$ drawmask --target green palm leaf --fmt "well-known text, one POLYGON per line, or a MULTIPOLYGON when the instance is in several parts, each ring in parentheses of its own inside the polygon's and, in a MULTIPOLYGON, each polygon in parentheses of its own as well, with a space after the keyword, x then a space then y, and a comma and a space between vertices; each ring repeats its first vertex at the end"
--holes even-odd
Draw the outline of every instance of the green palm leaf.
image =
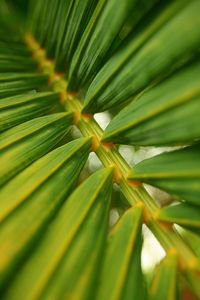
POLYGON ((176 255, 173 253, 171 254, 170 254, 162 261, 158 267, 158 269, 157 273, 154 278, 151 286, 149 295, 149 299, 154 300, 158 300, 162 299, 167 300, 173 300, 177 299, 177 270, 176 272, 177 264, 177 259, 176 255))
POLYGON ((76 51, 77 46, 82 35, 98 2, 97 0, 93 1, 89 0, 82 1, 78 0, 76 1, 71 1, 70 9, 64 22, 63 31, 58 42, 57 54, 56 65, 58 69, 59 65, 61 69, 68 69, 75 51, 76 51), (68 50, 66 53, 66 48, 68 50))
POLYGON ((199 199, 200 195, 200 138, 199 115, 200 83, 199 42, 200 34, 199 1, 118 0, 0 0, 0 210, 0 291, 2 300, 22 300, 65 299, 78 300, 183 299, 200 299, 199 277, 200 271, 199 199), (154 242, 149 231, 154 235, 165 252, 154 249, 154 242), (162 255, 162 262, 155 268, 156 262, 160 261, 162 255), (106 110, 106 114, 93 115, 106 110), (171 146, 166 149, 155 146, 171 146), (150 261, 150 252, 155 259, 150 261), (103 165, 103 170, 95 154, 103 165))
POLYGON ((46 75, 37 74, 17 73, 11 73, 5 72, 7 73, 0 73, 0 99, 6 97, 19 94, 25 92, 37 90, 42 87, 47 83, 48 79, 46 75))
POLYGON ((121 219, 113 229, 110 234, 108 242, 108 248, 106 252, 100 279, 100 284, 97 296, 97 299, 136 299, 144 299, 144 284, 141 271, 140 259, 142 242, 141 235, 142 211, 142 207, 134 208, 127 211, 121 218, 121 219))
POLYGON ((4 54, 0 54, 0 72, 7 72, 16 71, 14 72, 23 71, 32 71, 36 70, 37 66, 37 62, 35 61, 30 57, 25 58, 24 56, 18 55, 4 54))
POLYGON ((165 190, 170 193, 179 197, 179 199, 185 200, 194 204, 200 205, 199 199, 200 189, 200 149, 199 145, 197 145, 166 153, 164 153, 149 159, 143 161, 134 167, 129 176, 130 179, 138 179, 146 183, 151 184, 165 190))
POLYGON ((87 299, 91 293, 95 291, 93 285, 96 267, 99 265, 102 254, 102 247, 104 243, 108 212, 112 172, 109 170, 104 170, 94 174, 71 195, 51 224, 45 235, 35 251, 27 263, 18 275, 5 299, 25 298, 28 292, 30 299, 47 299, 53 295, 54 298, 64 297, 68 299, 87 299), (96 238, 96 246, 94 247, 92 238, 96 238), (25 288, 20 289, 22 283, 25 288), (31 277, 27 276, 31 271, 31 277))
POLYGON ((200 98, 200 88, 199 84, 200 76, 200 64, 197 63, 182 70, 159 85, 146 92, 140 97, 125 108, 114 118, 106 129, 104 135, 104 141, 111 140, 117 143, 126 143, 136 145, 142 145, 146 146, 151 145, 171 145, 184 144, 192 142, 200 136, 199 118, 200 108, 199 104, 200 98))
MULTIPOLYGON (((100 0, 93 14, 89 23, 84 32, 77 49, 72 59, 69 72, 69 84, 68 89, 74 91, 81 86, 87 83, 95 75, 102 65, 106 58, 108 52, 115 38, 119 33, 128 15, 132 12, 134 18, 134 11, 137 17, 145 11, 139 9, 139 1, 127 0, 121 1, 119 2, 115 0, 105 1, 107 0, 100 0), (113 15, 115 16, 113 19, 113 15), (112 18, 112 22, 110 21, 112 18)), ((149 6, 151 7, 153 2, 156 0, 151 0, 146 8, 148 10, 149 6)))
POLYGON ((168 206, 166 207, 161 209, 157 216, 157 219, 162 220, 160 221, 175 223, 187 228, 194 229, 194 232, 196 229, 200 229, 200 210, 198 207, 185 203, 181 203, 176 205, 168 206))
POLYGON ((1 285, 5 284, 11 272, 16 269, 21 260, 26 256, 34 242, 38 239, 47 224, 58 209, 68 193, 76 181, 79 174, 85 163, 89 153, 90 143, 87 139, 81 139, 70 143, 54 150, 34 163, 22 172, 11 181, 5 187, 1 189, 0 196, 2 200, 0 204, 0 209, 1 213, 0 218, 1 222, 0 245, 1 260, 0 269, 1 285))
POLYGON ((106 110, 114 106, 123 103, 149 85, 154 84, 170 72, 174 71, 183 61, 187 61, 193 53, 197 52, 199 48, 199 39, 200 35, 199 16, 198 12, 200 7, 199 1, 189 1, 186 6, 186 1, 174 1, 169 8, 165 10, 147 28, 135 37, 123 48, 116 53, 100 71, 87 91, 84 109, 85 112, 93 113, 106 110), (185 24, 191 24, 188 26, 185 24))
POLYGON ((11 178, 27 166, 45 154, 55 146, 67 132, 66 125, 70 126, 72 123, 72 118, 73 118, 71 113, 59 113, 34 119, 19 125, 1 134, 0 141, 0 162, 1 168, 0 185, 2 185, 11 178))
POLYGON ((24 94, 3 99, 0 102, 0 132, 31 119, 46 114, 56 107, 59 99, 59 94, 48 92, 50 93, 42 93, 24 94))

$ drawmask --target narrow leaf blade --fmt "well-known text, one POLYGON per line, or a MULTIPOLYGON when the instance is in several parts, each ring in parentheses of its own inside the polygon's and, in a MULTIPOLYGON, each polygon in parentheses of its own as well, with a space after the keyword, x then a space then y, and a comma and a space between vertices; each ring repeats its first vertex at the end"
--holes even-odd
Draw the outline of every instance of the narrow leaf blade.
MULTIPOLYGON (((110 1, 100 0, 88 24, 78 45, 78 47, 72 59, 69 72, 69 83, 68 90, 75 91, 90 81, 97 73, 109 55, 110 48, 114 40, 119 33, 131 12, 132 12, 134 19, 134 12, 137 16, 136 21, 142 15, 144 6, 140 6, 139 1, 125 0, 121 1, 111 0, 110 1)), ((151 0, 145 10, 151 7, 153 1, 151 0)))
POLYGON ((192 146, 166 153, 164 153, 149 159, 143 161, 134 167, 129 176, 130 179, 137 179, 149 184, 160 188, 176 196, 181 200, 185 200, 191 203, 196 205, 200 205, 199 199, 200 193, 200 149, 199 145, 195 145, 197 146, 192 146))
POLYGON ((200 63, 193 63, 192 65, 183 69, 159 85, 153 88, 142 95, 136 100, 122 110, 111 122, 105 130, 104 139, 106 141, 111 140, 117 143, 124 143, 143 146, 158 145, 171 145, 184 144, 192 142, 200 137, 199 117, 200 109, 199 100, 200 102, 200 88, 199 84, 200 76, 200 63))
POLYGON ((158 267, 157 271, 152 283, 149 294, 149 299, 154 300, 161 300, 159 299, 168 300, 176 300, 177 298, 177 258, 176 254, 170 253, 163 259, 163 260, 158 267))
POLYGON ((141 270, 141 250, 142 242, 141 235, 142 213, 142 207, 135 207, 130 209, 122 216, 120 220, 115 226, 111 232, 109 239, 104 261, 100 280, 100 284, 97 296, 97 300, 104 299, 136 299, 143 299, 144 295, 144 286, 141 270))
POLYGON ((20 263, 40 237, 46 226, 59 208, 70 191, 75 184, 80 173, 86 161, 89 154, 91 143, 91 139, 79 139, 58 148, 54 150, 38 160, 22 172, 7 184, 0 192, 1 201, 0 205, 1 217, 0 248, 1 258, 0 269, 1 285, 5 284, 9 277, 20 264, 20 263))
POLYGON ((67 131, 67 127, 73 123, 73 113, 59 113, 33 119, 10 129, 1 134, 0 139, 0 162, 1 168, 0 181, 0 185, 4 184, 15 175, 36 160, 53 148, 61 139, 65 135, 67 131))
POLYGON ((200 229, 200 208, 186 203, 181 203, 179 204, 173 205, 162 208, 157 215, 157 219, 161 221, 175 223, 180 225, 184 227, 192 229, 192 228, 196 229, 200 229))
POLYGON ((24 94, 3 99, 1 99, 0 104, 0 132, 8 129, 24 122, 43 115, 49 114, 53 108, 54 110, 59 103, 59 95, 55 93, 49 92, 44 92, 42 93, 36 93, 24 94))
POLYGON ((78 296, 82 299, 89 299, 85 296, 95 287, 92 286, 94 273, 101 253, 105 238, 105 230, 107 222, 109 201, 111 187, 112 171, 103 169, 94 174, 79 187, 72 194, 62 208, 62 209, 52 222, 51 225, 35 251, 21 270, 9 289, 5 299, 23 298, 28 293, 31 299, 39 298, 48 299, 49 291, 57 298, 60 294, 68 299, 73 299, 78 296), (90 233, 93 237, 96 232, 97 248, 94 241, 90 239, 90 233), (31 273, 31 277, 26 275, 31 273))
POLYGON ((148 24, 145 29, 135 37, 134 35, 129 44, 125 43, 124 48, 119 50, 107 63, 100 71, 95 78, 89 88, 85 98, 84 112, 93 113, 107 110, 112 107, 126 102, 146 88, 159 81, 178 68, 184 63, 190 59, 192 55, 198 52, 199 47, 200 27, 199 12, 200 6, 199 1, 175 1, 166 8, 152 23, 148 24), (185 24, 191 24, 187 27, 185 24))

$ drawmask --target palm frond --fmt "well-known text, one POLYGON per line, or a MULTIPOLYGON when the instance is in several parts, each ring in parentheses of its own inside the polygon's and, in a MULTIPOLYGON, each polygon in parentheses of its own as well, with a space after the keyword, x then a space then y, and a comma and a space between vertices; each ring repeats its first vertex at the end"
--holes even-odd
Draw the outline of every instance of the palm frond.
POLYGON ((200 297, 199 279, 200 269, 199 203, 200 191, 200 151, 198 142, 200 138, 199 120, 200 108, 200 68, 199 59, 200 35, 199 0, 170 1, 148 0, 84 0, 30 0, 2 1, 0 5, 0 196, 0 285, 1 299, 13 300, 66 299, 73 300, 106 299, 110 300, 151 299, 184 299, 188 297, 200 297), (150 275, 153 279, 147 283, 142 264, 143 234, 143 223, 147 226, 165 250, 166 255, 150 275), (139 146, 151 146, 157 154, 157 146, 169 146, 168 151, 143 160, 134 166, 129 165, 120 148, 121 143, 127 145, 135 156, 139 146), (113 118, 105 130, 100 127, 94 114, 108 110, 113 118), (158 194, 149 194, 145 184, 159 188, 169 193, 170 203, 164 203, 158 194), (91 175, 89 155, 94 151, 104 166, 91 175), (118 213, 117 224, 110 218, 111 209, 118 213), (112 195, 113 185, 116 190, 114 200, 112 195))

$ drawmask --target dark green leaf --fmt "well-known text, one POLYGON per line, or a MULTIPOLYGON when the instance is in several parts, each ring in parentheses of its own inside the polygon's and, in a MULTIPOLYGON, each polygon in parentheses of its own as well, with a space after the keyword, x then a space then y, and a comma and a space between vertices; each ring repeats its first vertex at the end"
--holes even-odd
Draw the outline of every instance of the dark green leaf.
POLYGON ((198 51, 200 44, 200 20, 199 16, 200 2, 195 0, 191 1, 173 1, 169 7, 159 14, 158 18, 146 26, 145 30, 140 33, 114 55, 97 75, 88 90, 85 104, 84 111, 91 113, 103 111, 125 102, 151 84, 155 83, 173 71, 186 61, 190 59, 192 55, 198 51))
POLYGON ((0 54, 5 54, 18 55, 27 57, 28 55, 30 58, 31 53, 30 49, 28 49, 26 45, 22 44, 18 44, 13 42, 6 42, 1 39, 1 36, 0 39, 0 54))
POLYGON ((68 15, 72 0, 47 0, 43 1, 37 0, 32 0, 30 7, 30 15, 29 17, 31 30, 36 38, 40 43, 47 51, 48 56, 52 57, 55 55, 55 51, 59 35, 63 28, 65 19, 68 15))
POLYGON ((48 83, 48 79, 46 75, 34 74, 21 73, 21 75, 18 73, 0 73, 0 99, 6 97, 19 94, 23 92, 29 91, 32 90, 37 90, 43 86, 43 85, 48 83))
POLYGON ((4 54, 0 54, 0 72, 10 72, 27 71, 29 72, 34 71, 37 69, 38 65, 36 61, 31 57, 25 57, 20 55, 4 54))
POLYGON ((73 117, 72 113, 59 113, 37 118, 19 125, 1 134, 0 139, 0 164, 1 168, 0 179, 0 185, 2 185, 11 178, 27 166, 45 154, 56 145, 67 132, 67 127, 71 125, 73 121, 73 117))
POLYGON ((106 129, 104 136, 104 141, 112 140, 112 142, 130 144, 143 146, 154 145, 170 145, 185 144, 200 138, 200 128, 199 124, 200 106, 200 63, 196 63, 182 70, 159 85, 146 92, 120 112, 111 122, 106 129))
MULTIPOLYGON (((139 1, 127 0, 120 1, 112 0, 107 1, 105 0, 100 0, 83 34, 77 49, 72 59, 69 72, 69 84, 68 89, 74 91, 75 91, 92 79, 97 73, 102 66, 102 65, 109 54, 109 50, 111 45, 123 26, 128 17, 132 12, 132 18, 134 18, 134 12, 137 16, 136 20, 138 20, 138 14, 141 15, 144 13, 143 7, 140 7, 139 1)), ((151 6, 154 0, 149 1, 149 6, 151 6)))
MULTIPOLYGON (((69 12, 69 10, 72 0, 67 0, 69 1, 63 0, 57 0, 57 11, 56 10, 56 8, 52 9, 55 10, 56 12, 55 20, 53 23, 53 18, 52 16, 51 23, 48 29, 46 41, 45 45, 47 50, 47 54, 51 57, 56 55, 56 50, 58 43, 59 37, 62 31, 61 26, 64 26, 64 21, 67 16, 69 12)), ((53 1, 54 5, 56 5, 56 1, 54 0, 53 1)))
POLYGON ((58 46, 56 56, 56 67, 63 69, 68 71, 67 67, 68 68, 70 64, 75 51, 87 24, 95 8, 98 1, 96 0, 78 0, 74 1, 71 1, 70 9, 64 23, 63 29, 60 35, 58 42, 58 46))
POLYGON ((26 121, 42 115, 48 114, 59 102, 59 95, 55 93, 49 92, 44 93, 22 94, 23 95, 14 96, 9 98, 1 99, 0 104, 0 132, 10 128, 26 121))
POLYGON ((23 80, 27 83, 33 81, 33 84, 35 84, 35 80, 38 80, 38 83, 43 84, 41 83, 46 83, 46 85, 48 81, 48 77, 49 76, 38 73, 31 73, 23 72, 19 73, 11 72, 7 72, 3 73, 0 73, 0 83, 5 82, 3 83, 15 81, 21 80, 19 81, 23 80))

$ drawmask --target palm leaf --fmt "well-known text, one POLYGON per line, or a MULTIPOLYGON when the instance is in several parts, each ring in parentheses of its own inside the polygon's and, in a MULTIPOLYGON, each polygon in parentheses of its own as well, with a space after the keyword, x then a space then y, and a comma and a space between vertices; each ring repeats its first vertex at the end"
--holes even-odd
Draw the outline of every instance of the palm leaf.
POLYGON ((22 259, 28 253, 30 248, 40 235, 49 221, 58 209, 66 196, 74 184, 86 160, 89 153, 90 142, 87 139, 74 141, 55 150, 38 160, 33 164, 18 175, 3 188, 0 193, 1 201, 0 205, 1 217, 0 249, 1 255, 1 266, 0 270, 1 284, 2 286, 9 277, 10 273, 14 271, 22 259), (18 234, 16 236, 16 230, 18 234))
POLYGON ((161 209, 157 216, 157 219, 162 220, 160 221, 175 223, 187 228, 194 229, 194 232, 196 229, 200 229, 200 210, 198 207, 185 203, 180 203, 180 204, 169 206, 166 207, 161 209))
POLYGON ((166 153, 161 154, 152 158, 143 161, 134 167, 129 177, 131 179, 138 179, 149 184, 151 184, 165 190, 170 193, 177 196, 181 199, 192 203, 198 205, 200 204, 199 200, 200 186, 200 149, 199 145, 197 145, 166 153))
POLYGON ((60 34, 60 38, 58 42, 58 45, 56 57, 57 57, 56 62, 56 67, 69 70, 68 69, 71 61, 80 39, 96 6, 98 2, 97 0, 93 1, 89 0, 82 1, 78 0, 74 2, 74 4, 71 0, 71 5, 64 23, 63 30, 62 34, 60 34), (68 51, 65 50, 68 49, 68 51))
POLYGON ((123 103, 136 94, 148 86, 158 81, 177 68, 184 62, 190 59, 193 54, 199 50, 199 42, 200 32, 198 11, 200 7, 199 1, 175 1, 166 9, 145 29, 135 37, 114 55, 100 71, 87 91, 84 109, 85 112, 93 113, 106 110, 114 106, 123 103), (191 24, 188 26, 185 24, 191 24))
POLYGON ((114 299, 173 299, 188 297, 200 297, 199 280, 200 264, 199 241, 199 178, 200 172, 199 155, 200 151, 198 142, 200 138, 199 121, 200 72, 199 55, 200 20, 199 16, 200 2, 196 0, 187 1, 129 0, 120 1, 116 0, 42 0, 0 0, 0 7, 0 187, 0 281, 1 299, 78 299, 114 299), (156 268, 148 272, 149 284, 145 284, 143 251, 146 246, 146 229, 144 223, 165 250, 166 256, 156 268), (98 123, 101 115, 92 115, 108 109, 112 119, 105 131, 98 123), (164 150, 152 148, 159 145, 183 146, 177 150, 169 147, 168 152, 143 160, 150 152, 154 155, 164 150), (105 168, 95 172, 91 152, 95 152, 105 168), (161 193, 142 184, 147 183, 170 193, 167 203, 161 193), (129 163, 132 158, 139 164, 132 168, 129 163), (120 148, 116 144, 126 144, 129 148, 120 148), (111 199, 114 182, 115 195, 111 199), (154 146, 150 148, 138 148, 141 146, 154 146), (144 155, 140 160, 138 153, 144 155), (127 155, 130 151, 131 159, 127 155))
MULTIPOLYGON (((114 40, 120 31, 128 15, 132 12, 134 17, 134 11, 139 15, 145 12, 139 9, 139 1, 125 0, 119 2, 115 0, 106 1, 104 0, 100 0, 92 16, 90 21, 87 26, 79 43, 78 47, 72 59, 70 67, 69 76, 69 84, 68 89, 74 91, 88 82, 97 72, 99 70, 107 55, 108 51, 114 40), (114 14, 115 18, 112 18, 114 14), (109 25, 109 31, 107 29, 109 25), (112 22, 109 21, 112 19, 112 22)), ((152 1, 148 1, 150 7, 155 0, 150 0, 152 1)))
POLYGON ((141 271, 140 259, 142 242, 141 235, 142 211, 142 207, 134 208, 129 210, 122 216, 120 220, 111 231, 108 242, 108 248, 106 252, 100 279, 100 283, 97 295, 97 299, 136 299, 144 299, 144 284, 141 271))
POLYGON ((92 291, 94 279, 93 275, 101 256, 101 251, 105 238, 105 234, 109 201, 109 194, 111 190, 111 170, 104 170, 94 174, 72 194, 55 218, 39 245, 10 288, 10 291, 5 299, 25 298, 28 292, 30 299, 42 298, 47 299, 53 295, 56 299, 60 294, 68 299, 80 298, 84 299, 89 296, 92 291), (95 249, 92 240, 92 236, 97 238, 95 249), (20 289, 21 283, 23 283, 24 288, 20 289), (27 276, 31 270, 31 277, 27 276), (84 199, 81 195, 85 195, 84 199))
POLYGON ((104 136, 105 141, 112 139, 112 141, 119 143, 126 143, 136 145, 142 145, 146 146, 151 145, 173 145, 191 143, 193 140, 198 139, 200 134, 199 121, 200 105, 199 107, 200 91, 199 87, 200 73, 200 63, 195 63, 177 73, 156 87, 153 88, 142 95, 125 108, 114 118, 106 129, 104 136))
POLYGON ((34 119, 30 121, 21 124, 1 134, 0 141, 0 150, 1 154, 0 159, 1 168, 0 185, 2 185, 11 178, 27 166, 45 154, 55 146, 67 132, 66 127, 72 124, 72 118, 73 118, 71 113, 59 113, 34 119))
POLYGON ((59 99, 59 94, 48 92, 50 93, 36 93, 24 94, 3 99, 0 102, 0 132, 31 119, 46 114, 56 107, 57 103, 59 99))
POLYGON ((151 286, 149 295, 149 299, 156 300, 162 299, 167 300, 173 300, 177 299, 177 273, 176 269, 177 263, 177 259, 176 255, 173 253, 171 254, 170 254, 162 261, 158 267, 158 271, 154 278, 151 286))

